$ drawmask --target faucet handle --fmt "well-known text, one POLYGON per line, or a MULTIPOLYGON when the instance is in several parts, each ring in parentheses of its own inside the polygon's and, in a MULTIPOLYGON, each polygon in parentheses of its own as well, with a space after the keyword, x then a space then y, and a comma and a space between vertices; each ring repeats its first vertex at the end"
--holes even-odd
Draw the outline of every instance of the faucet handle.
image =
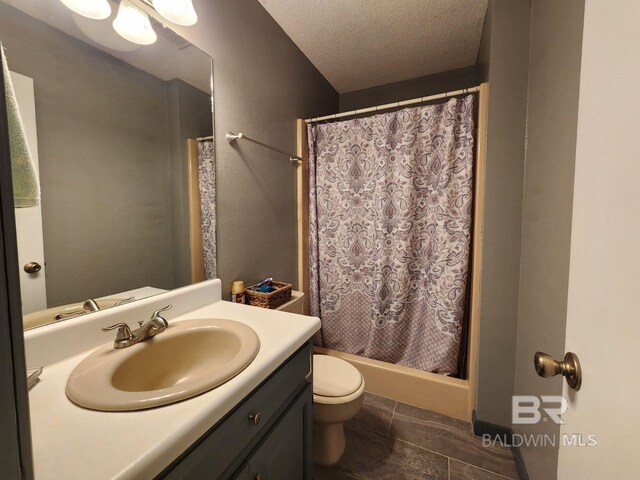
POLYGON ((170 304, 158 310, 157 310, 152 314, 152 318, 154 317, 158 317, 161 312, 166 311, 172 308, 172 304, 170 304))
POLYGON ((135 298, 134 296, 130 296, 130 297, 123 299, 120 300, 114 303, 114 306, 120 306, 131 302, 136 299, 135 298))
POLYGON ((151 320, 158 320, 164 324, 166 326, 168 326, 168 321, 159 314, 172 308, 172 304, 170 304, 166 306, 153 312, 151 316, 151 320))
POLYGON ((130 340, 134 337, 129 327, 126 323, 122 322, 101 329, 104 332, 109 331, 118 328, 118 331, 116 337, 116 341, 130 340))

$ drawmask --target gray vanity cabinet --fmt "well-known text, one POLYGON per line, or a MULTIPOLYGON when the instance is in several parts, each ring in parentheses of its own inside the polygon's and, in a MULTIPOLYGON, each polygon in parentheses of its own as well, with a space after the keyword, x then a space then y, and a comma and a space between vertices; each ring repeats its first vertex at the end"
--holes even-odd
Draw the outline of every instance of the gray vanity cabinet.
POLYGON ((249 460, 250 474, 248 478, 253 480, 304 479, 311 480, 310 462, 305 460, 309 458, 310 452, 304 450, 310 448, 310 441, 300 441, 310 435, 312 394, 311 386, 307 386, 295 402, 274 427, 249 460))
POLYGON ((250 394, 224 418, 185 452, 158 477, 173 480, 182 479, 280 480, 311 480, 312 466, 311 441, 312 435, 312 344, 307 343, 286 361, 266 380, 250 394))

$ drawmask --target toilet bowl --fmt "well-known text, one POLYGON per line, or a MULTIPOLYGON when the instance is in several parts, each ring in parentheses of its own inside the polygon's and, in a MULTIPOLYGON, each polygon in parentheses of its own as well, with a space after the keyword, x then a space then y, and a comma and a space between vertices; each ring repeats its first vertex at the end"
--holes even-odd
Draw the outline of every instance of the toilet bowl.
POLYGON ((357 369, 346 361, 332 356, 315 354, 313 358, 313 366, 314 370, 313 379, 313 459, 315 463, 328 466, 337 463, 345 451, 345 437, 343 424, 353 418, 362 407, 365 384, 363 377, 357 369))

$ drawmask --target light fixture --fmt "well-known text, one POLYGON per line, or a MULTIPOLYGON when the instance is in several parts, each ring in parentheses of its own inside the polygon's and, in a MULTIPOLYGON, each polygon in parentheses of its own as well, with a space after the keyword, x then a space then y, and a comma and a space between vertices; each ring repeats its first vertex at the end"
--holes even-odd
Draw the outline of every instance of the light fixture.
POLYGON ((111 14, 111 6, 107 0, 60 0, 63 4, 74 12, 90 19, 101 20, 108 18, 111 14))
POLYGON ((197 14, 194 8, 192 0, 153 0, 153 6, 157 11, 161 15, 169 21, 179 25, 190 26, 196 23, 198 19, 197 14))
POLYGON ((140 45, 149 45, 154 43, 157 39, 156 33, 151 25, 148 15, 129 0, 122 0, 116 17, 113 23, 113 27, 118 34, 127 40, 140 45))

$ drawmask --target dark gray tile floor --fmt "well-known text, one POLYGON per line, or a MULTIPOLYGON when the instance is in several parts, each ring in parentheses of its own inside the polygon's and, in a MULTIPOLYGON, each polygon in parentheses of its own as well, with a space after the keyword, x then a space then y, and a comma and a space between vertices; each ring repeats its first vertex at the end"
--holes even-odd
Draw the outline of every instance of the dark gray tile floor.
POLYGON ((351 421, 346 424, 347 445, 345 454, 336 466, 330 467, 314 466, 314 480, 424 480, 431 479, 454 480, 500 480, 518 478, 511 451, 507 448, 493 447, 483 447, 481 439, 473 434, 469 423, 367 393, 360 413, 351 421))

